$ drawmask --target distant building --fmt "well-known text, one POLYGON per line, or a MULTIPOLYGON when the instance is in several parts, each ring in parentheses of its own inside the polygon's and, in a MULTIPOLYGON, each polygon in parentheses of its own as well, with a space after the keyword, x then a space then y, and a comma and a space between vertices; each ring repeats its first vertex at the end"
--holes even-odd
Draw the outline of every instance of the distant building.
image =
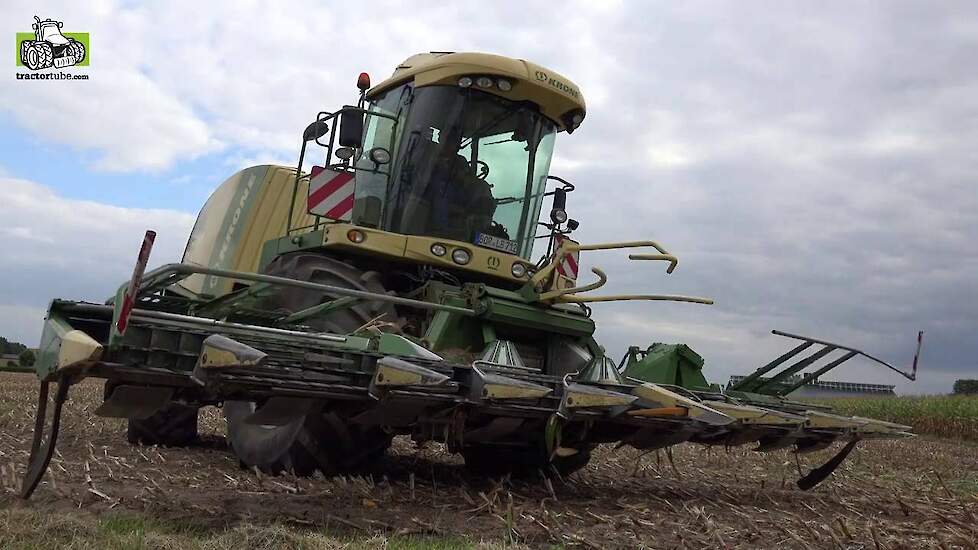
POLYGON ((0 366, 7 366, 11 362, 15 364, 19 364, 19 354, 0 354, 0 366))
MULTIPOLYGON (((793 398, 823 398, 846 397, 870 397, 891 396, 895 395, 894 385, 875 384, 834 381, 816 381, 807 383, 788 395, 793 398)), ((795 375, 785 380, 784 385, 795 384, 801 380, 801 375, 795 375)), ((728 387, 743 380, 747 376, 733 375, 728 383, 728 387)))

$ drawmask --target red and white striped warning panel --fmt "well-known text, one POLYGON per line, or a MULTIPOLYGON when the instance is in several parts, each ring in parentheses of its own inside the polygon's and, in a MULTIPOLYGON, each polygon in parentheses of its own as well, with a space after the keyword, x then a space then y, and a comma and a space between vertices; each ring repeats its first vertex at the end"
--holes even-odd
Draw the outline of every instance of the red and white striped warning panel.
MULTIPOLYGON (((555 269, 559 274, 572 280, 576 280, 578 276, 579 262, 579 251, 575 251, 569 254, 565 254, 555 269)), ((555 236, 557 249, 562 245, 564 241, 575 242, 560 235, 555 236)))
POLYGON ((336 220, 350 221, 354 203, 355 180, 353 172, 342 172, 321 167, 313 166, 311 174, 307 204, 309 213, 336 220))

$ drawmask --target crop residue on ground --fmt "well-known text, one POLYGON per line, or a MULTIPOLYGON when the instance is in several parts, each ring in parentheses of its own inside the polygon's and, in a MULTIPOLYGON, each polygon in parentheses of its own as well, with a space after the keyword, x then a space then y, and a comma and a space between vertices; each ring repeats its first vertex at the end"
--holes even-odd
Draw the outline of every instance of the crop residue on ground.
MULTIPOLYGON (((978 535, 978 446, 968 443, 923 438, 891 442, 865 442, 830 479, 809 493, 794 488, 799 469, 792 452, 752 453, 747 446, 728 450, 681 444, 670 453, 640 453, 631 449, 600 448, 589 466, 569 479, 495 480, 468 476, 458 458, 433 445, 422 449, 399 437, 381 469, 365 476, 327 479, 258 476, 241 468, 223 446, 223 421, 213 408, 202 414, 203 445, 186 449, 135 447, 125 443, 124 421, 95 417, 102 386, 93 379, 72 388, 62 427, 62 437, 47 476, 30 502, 22 502, 17 496, 30 445, 37 381, 30 375, 4 373, 0 375, 0 548, 63 547, 85 549, 105 547, 190 548, 453 548, 463 547, 700 548, 974 548, 978 535)), ((803 470, 820 465, 837 447, 800 457, 803 470)))

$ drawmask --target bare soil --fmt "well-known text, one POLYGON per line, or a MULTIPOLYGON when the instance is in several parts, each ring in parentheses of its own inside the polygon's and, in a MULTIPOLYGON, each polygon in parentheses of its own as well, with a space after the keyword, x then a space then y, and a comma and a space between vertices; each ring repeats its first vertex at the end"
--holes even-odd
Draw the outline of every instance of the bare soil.
MULTIPOLYGON (((205 410, 200 421, 204 444, 189 448, 137 447, 125 442, 125 421, 95 417, 102 389, 99 380, 88 380, 72 388, 63 419, 62 434, 48 474, 29 502, 17 497, 28 458, 38 381, 31 375, 0 372, 0 546, 25 547, 60 545, 86 534, 81 526, 115 518, 140 518, 212 541, 206 547, 235 547, 245 540, 250 547, 357 547, 388 546, 399 537, 425 536, 423 546, 658 548, 977 548, 978 536, 978 447, 971 443, 926 439, 863 443, 828 481, 806 493, 795 487, 799 467, 793 452, 754 453, 747 447, 728 449, 681 444, 669 452, 643 454, 629 448, 602 447, 587 468, 565 479, 484 479, 467 474, 460 459, 436 445, 420 448, 400 437, 377 471, 366 476, 328 479, 260 476, 242 468, 224 446, 224 421, 216 409, 205 410), (284 529, 303 536, 282 539, 271 535, 284 529), (250 534, 245 539, 221 537, 244 529, 250 534)), ((819 465, 837 452, 838 447, 799 457, 803 471, 819 465)), ((142 546, 168 546, 162 539, 139 540, 142 546)))

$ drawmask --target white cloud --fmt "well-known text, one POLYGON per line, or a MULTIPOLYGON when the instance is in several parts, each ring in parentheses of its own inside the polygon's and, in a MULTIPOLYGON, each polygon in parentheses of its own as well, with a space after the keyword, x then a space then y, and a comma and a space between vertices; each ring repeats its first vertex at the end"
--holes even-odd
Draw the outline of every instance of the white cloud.
POLYGON ((0 233, 0 248, 3 252, 0 272, 0 334, 34 346, 40 333, 39 320, 48 301, 55 297, 99 302, 111 295, 131 272, 145 229, 155 229, 158 235, 151 259, 151 266, 178 261, 195 218, 192 214, 168 210, 126 208, 67 198, 38 183, 0 176, 0 218, 4 226, 0 233))

